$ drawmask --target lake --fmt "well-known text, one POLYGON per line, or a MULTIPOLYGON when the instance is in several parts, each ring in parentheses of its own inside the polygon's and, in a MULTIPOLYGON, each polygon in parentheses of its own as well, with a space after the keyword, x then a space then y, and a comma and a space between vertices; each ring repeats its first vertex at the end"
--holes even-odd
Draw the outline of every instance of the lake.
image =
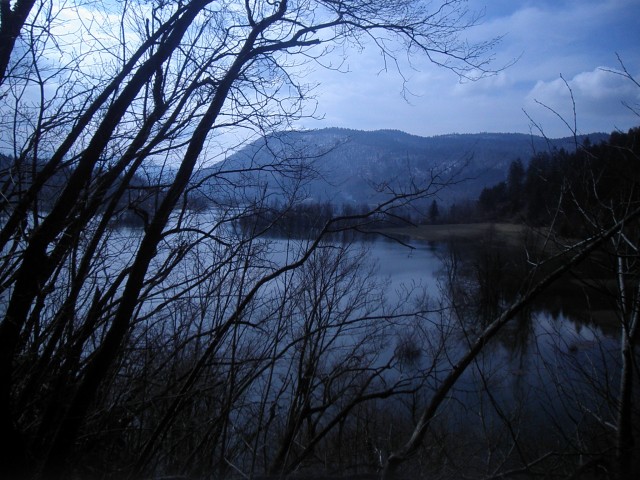
MULTIPOLYGON (((323 243, 304 266, 286 272, 263 286, 237 317, 236 308, 255 284, 297 257, 308 243, 298 240, 240 238, 232 229, 203 236, 212 219, 194 217, 189 227, 166 236, 149 272, 150 282, 137 312, 120 370, 102 408, 114 398, 130 398, 123 405, 150 405, 109 429, 96 429, 96 434, 109 434, 106 445, 126 445, 126 452, 139 452, 146 439, 138 433, 152 431, 182 385, 182 377, 201 359, 207 360, 188 395, 189 404, 168 431, 157 468, 160 473, 201 470, 228 473, 225 466, 211 465, 211 458, 229 457, 241 471, 256 474, 274 471, 273 464, 289 471, 360 473, 376 471, 389 453, 407 441, 424 407, 478 334, 518 293, 523 252, 513 248, 466 241, 432 243, 408 240, 413 248, 386 240, 323 243), (163 270, 176 251, 185 254, 171 271, 163 270), (315 433, 327 431, 307 452, 315 433)), ((432 422, 419 458, 406 463, 417 470, 451 468, 453 478, 469 469, 477 476, 501 466, 509 470, 549 451, 574 453, 587 442, 599 442, 615 419, 616 390, 618 383, 618 331, 592 315, 607 308, 595 295, 568 278, 532 304, 487 345, 450 392, 432 422)), ((143 231, 124 228, 113 230, 93 275, 84 286, 87 300, 98 286, 102 292, 113 285, 114 304, 123 285, 115 281, 135 253, 143 231)), ((91 304, 85 301, 76 311, 80 320, 91 304)), ((87 341, 85 354, 90 356, 94 344, 87 341)))
MULTIPOLYGON (((541 451, 548 445, 574 437, 579 428, 607 421, 614 423, 613 399, 619 379, 619 335, 616 326, 595 321, 590 308, 599 303, 594 292, 589 292, 589 304, 583 287, 570 288, 562 281, 537 299, 525 313, 512 320, 468 369, 451 393, 436 423, 441 431, 462 433, 455 437, 457 443, 472 444, 480 437, 502 437, 508 445, 511 436, 517 434, 520 443, 541 451)), ((390 278, 390 295, 408 285, 423 285, 434 305, 444 309, 442 322, 449 322, 447 354, 437 367, 442 373, 429 380, 431 387, 435 387, 491 318, 481 306, 484 289, 478 287, 480 277, 486 278, 486 252, 479 256, 477 243, 459 242, 453 244, 410 241, 413 249, 388 241, 378 241, 369 245, 371 256, 379 265, 378 274, 390 278), (452 274, 451 263, 456 263, 456 274, 452 274)), ((508 271, 508 263, 523 252, 501 245, 488 255, 501 272, 488 276, 496 281, 498 310, 515 299, 516 281, 508 271)), ((435 323, 419 336, 412 333, 412 341, 419 343, 429 335, 440 336, 444 330, 435 323)), ((431 358, 422 358, 415 368, 428 368, 431 358)), ((409 416, 413 407, 407 404, 406 411, 409 416)), ((428 392, 421 401, 429 400, 428 392)))
MULTIPOLYGON (((486 448, 505 461, 511 456, 515 443, 530 455, 543 454, 551 447, 558 452, 570 448, 567 438, 581 437, 590 432, 582 441, 595 441, 615 420, 615 399, 619 376, 619 337, 615 325, 601 323, 600 318, 605 303, 594 293, 568 279, 561 280, 531 304, 530 308, 513 320, 488 344, 451 391, 432 424, 433 443, 443 450, 458 452, 461 458, 481 459, 478 449, 486 448), (592 308, 596 305, 599 315, 595 319, 592 308)), ((387 383, 410 378, 418 390, 414 393, 379 402, 377 408, 394 418, 388 428, 394 431, 394 446, 406 441, 417 418, 435 390, 486 325, 517 296, 522 279, 518 271, 525 259, 524 250, 499 244, 485 246, 479 241, 434 242, 408 241, 412 248, 393 241, 380 239, 361 243, 354 242, 349 247, 365 271, 373 264, 373 278, 381 290, 371 290, 390 305, 400 302, 392 311, 398 313, 400 308, 407 314, 394 319, 384 333, 374 365, 385 365, 394 355, 400 359, 395 368, 384 373, 387 383)), ((304 242, 271 240, 268 259, 276 264, 289 260, 304 242)), ((343 346, 361 341, 359 329, 337 333, 343 346)), ((350 284, 344 304, 364 296, 363 285, 350 284)), ((290 370, 290 361, 285 359, 276 370, 281 375, 290 370)), ((264 290, 267 295, 282 285, 278 282, 264 290)), ((303 273, 300 278, 308 280, 310 275, 303 273)))

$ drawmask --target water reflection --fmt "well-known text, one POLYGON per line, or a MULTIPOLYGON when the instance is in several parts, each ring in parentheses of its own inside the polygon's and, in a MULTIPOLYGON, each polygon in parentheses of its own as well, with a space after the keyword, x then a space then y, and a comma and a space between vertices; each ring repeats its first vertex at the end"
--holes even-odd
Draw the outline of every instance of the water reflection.
MULTIPOLYGON (((604 311, 607 303, 593 291, 587 292, 569 278, 560 280, 508 324, 493 341, 486 345, 482 353, 457 383, 437 422, 442 435, 458 432, 465 436, 488 441, 513 443, 510 436, 517 432, 518 442, 534 450, 565 441, 586 425, 605 431, 605 422, 614 420, 615 389, 619 368, 616 324, 596 322, 591 310, 596 303, 604 311), (496 441, 495 435, 507 435, 506 439, 496 441)), ((420 283, 428 287, 430 298, 442 308, 439 321, 434 321, 421 333, 414 329, 399 335, 399 344, 408 360, 407 364, 441 374, 432 376, 427 383, 434 389, 481 331, 506 307, 514 301, 525 286, 526 253, 499 244, 460 242, 444 244, 414 243, 414 250, 409 251, 403 246, 387 242, 378 242, 372 246, 372 254, 379 262, 381 274, 390 276, 396 288, 404 282, 420 283), (446 336, 446 351, 432 348, 439 343, 433 338, 446 336), (431 347, 418 351, 420 342, 431 347), (441 355, 436 361, 432 355, 441 355)))

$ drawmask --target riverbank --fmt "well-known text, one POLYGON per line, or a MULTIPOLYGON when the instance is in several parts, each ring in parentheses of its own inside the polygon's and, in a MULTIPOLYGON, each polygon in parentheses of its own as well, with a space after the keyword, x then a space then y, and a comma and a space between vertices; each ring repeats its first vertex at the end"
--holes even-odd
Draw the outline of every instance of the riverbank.
POLYGON ((468 223, 466 224, 447 224, 425 225, 391 228, 385 229, 383 233, 407 237, 418 240, 437 242, 441 242, 453 240, 475 240, 492 237, 498 240, 514 245, 523 245, 523 241, 527 235, 531 233, 531 229, 527 226, 519 224, 505 223, 468 223))

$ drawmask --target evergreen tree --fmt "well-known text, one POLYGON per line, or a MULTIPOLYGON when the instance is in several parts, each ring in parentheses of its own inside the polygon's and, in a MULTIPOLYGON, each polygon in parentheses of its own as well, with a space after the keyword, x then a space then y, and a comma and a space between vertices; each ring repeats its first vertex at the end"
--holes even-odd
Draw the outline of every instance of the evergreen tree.
POLYGON ((507 178, 507 191, 510 213, 513 214, 517 213, 522 207, 522 191, 524 183, 525 171, 522 161, 519 158, 511 162, 507 178))
POLYGON ((430 206, 428 216, 429 214, 429 220, 431 224, 435 224, 439 218, 440 216, 439 207, 437 202, 434 198, 430 206))

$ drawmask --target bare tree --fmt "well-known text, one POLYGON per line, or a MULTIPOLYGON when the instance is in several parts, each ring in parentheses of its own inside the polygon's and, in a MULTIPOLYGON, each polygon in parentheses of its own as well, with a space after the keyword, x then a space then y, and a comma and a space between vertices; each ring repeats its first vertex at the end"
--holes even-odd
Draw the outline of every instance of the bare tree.
MULTIPOLYGON (((303 114, 308 91, 299 74, 306 65, 319 65, 333 46, 374 44, 391 63, 399 51, 423 55, 461 75, 487 71, 492 42, 470 45, 459 36, 479 20, 467 13, 461 0, 429 5, 419 1, 223 1, 197 0, 190 2, 71 2, 2 2, 0 68, 3 103, 2 149, 11 160, 3 170, 0 293, 5 304, 0 332, 0 451, 3 474, 17 476, 36 474, 60 477, 90 450, 84 439, 97 438, 90 429, 108 427, 138 438, 130 472, 143 472, 177 421, 198 411, 192 394, 209 378, 213 392, 221 392, 220 415, 203 439, 230 439, 229 415, 252 380, 254 360, 241 359, 244 325, 261 291, 311 259, 323 236, 341 226, 332 219, 311 243, 281 265, 264 264, 254 234, 245 238, 233 235, 232 225, 249 205, 240 197, 203 223, 187 213, 195 190, 189 185, 200 162, 215 159, 217 134, 236 128, 262 133, 285 127, 303 114), (172 366, 166 391, 152 381, 167 361, 172 366), (225 350, 238 369, 221 370, 216 355, 225 350), (112 388, 137 372, 131 394, 112 388), (113 227, 131 217, 143 227, 135 231, 113 227), (219 371, 233 387, 220 390, 214 380, 219 371), (155 423, 149 430, 135 429, 141 415, 155 423), (170 399, 158 410, 149 395, 170 399), (190 271, 192 261, 202 268, 190 271)), ((429 194, 428 185, 416 185, 373 211, 355 218, 363 220, 429 194)), ((221 167, 210 176, 221 190, 239 194, 237 174, 221 167)), ((304 415, 293 407, 281 451, 291 451, 287 439, 297 435, 304 415)), ((286 470, 294 459, 277 453, 273 470, 286 470)), ((272 166, 272 174, 290 175, 286 162, 272 166)), ((309 402, 298 373, 298 397, 309 402)))
POLYGON ((475 360, 488 342, 492 340, 516 315, 529 306, 532 301, 551 284, 617 235, 626 224, 635 220, 640 216, 640 209, 636 208, 608 229, 599 232, 572 247, 570 257, 565 260, 563 264, 541 279, 521 294, 519 299, 513 303, 491 322, 470 343, 468 350, 462 353, 454 363, 449 373, 442 379, 424 408, 420 417, 410 437, 402 447, 390 455, 385 465, 383 478, 392 479, 397 477, 400 465, 414 455, 422 445, 427 432, 436 413, 460 377, 475 360))
MULTIPOLYGON (((640 245, 636 242, 638 226, 636 222, 627 222, 603 249, 607 257, 608 269, 614 280, 614 286, 607 285, 606 281, 596 282, 591 287, 596 287, 608 297, 615 299, 610 308, 615 312, 620 330, 619 352, 620 358, 620 377, 616 403, 613 409, 616 413, 615 419, 617 472, 618 478, 628 478, 634 474, 633 469, 634 425, 634 411, 637 407, 633 394, 634 386, 637 382, 637 356, 634 351, 634 342, 638 337, 639 321, 640 293, 637 282, 638 278, 637 262, 640 245)), ((586 188, 591 194, 592 201, 587 204, 571 189, 572 203, 580 214, 588 229, 592 231, 601 231, 603 223, 607 221, 618 221, 637 205, 637 178, 627 170, 638 162, 638 152, 632 143, 616 142, 616 137, 612 136, 609 158, 600 160, 607 162, 608 173, 597 167, 589 172, 587 184, 578 188, 586 188), (614 192, 610 189, 608 183, 612 174, 618 179, 614 192)), ((631 135, 631 141, 635 141, 636 135, 631 135)))
POLYGON ((0 5, 0 40, 2 44, 0 48, 0 85, 3 83, 11 55, 15 47, 16 41, 22 30, 28 17, 36 2, 35 0, 28 0, 15 2, 13 6, 10 1, 3 1, 0 5))
MULTIPOLYGON (((581 226, 586 235, 598 235, 613 223, 620 223, 619 231, 602 245, 600 253, 605 259, 597 262, 604 264, 605 277, 601 279, 583 278, 583 283, 588 292, 595 292, 611 300, 608 307, 615 315, 620 332, 619 351, 619 381, 612 377, 611 382, 618 382, 617 391, 608 386, 597 388, 597 395, 603 396, 614 414, 613 418, 603 417, 599 419, 606 431, 613 427, 615 442, 615 461, 613 466, 607 467, 608 474, 614 478, 628 478, 637 473, 637 466, 633 462, 637 420, 637 406, 633 394, 634 386, 637 382, 637 357, 633 347, 638 335, 638 308, 640 300, 637 284, 638 278, 637 262, 638 258, 637 221, 624 221, 624 217, 638 207, 638 178, 634 171, 638 160, 638 151, 636 145, 637 129, 630 130, 627 134, 613 133, 607 143, 600 146, 583 146, 577 144, 577 122, 576 107, 571 86, 565 80, 565 85, 571 97, 573 112, 573 121, 566 120, 552 107, 543 105, 566 124, 576 140, 577 153, 574 165, 577 171, 565 182, 560 206, 565 216, 581 226)), ((628 71, 622 59, 618 56, 620 70, 605 69, 613 75, 618 75, 637 86, 638 82, 628 71)), ((600 462, 609 462, 602 453, 585 451, 584 469, 600 462)), ((586 380, 596 385, 598 380, 585 373, 586 380)), ((623 104, 631 111, 637 115, 636 105, 623 104)), ((535 126, 544 134, 540 126, 535 126)))

